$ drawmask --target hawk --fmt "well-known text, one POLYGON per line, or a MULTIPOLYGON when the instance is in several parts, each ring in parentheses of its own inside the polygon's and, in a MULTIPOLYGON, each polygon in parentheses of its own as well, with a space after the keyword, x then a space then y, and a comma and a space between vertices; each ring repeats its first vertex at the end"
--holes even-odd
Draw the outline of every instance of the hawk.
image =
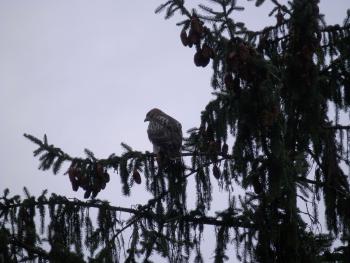
POLYGON ((158 155, 159 154, 163 154, 167 157, 172 159, 179 156, 180 154, 182 143, 182 127, 180 123, 175 119, 156 108, 154 108, 148 112, 144 121, 149 121, 149 125, 147 131, 149 139, 153 145, 153 152, 158 155))

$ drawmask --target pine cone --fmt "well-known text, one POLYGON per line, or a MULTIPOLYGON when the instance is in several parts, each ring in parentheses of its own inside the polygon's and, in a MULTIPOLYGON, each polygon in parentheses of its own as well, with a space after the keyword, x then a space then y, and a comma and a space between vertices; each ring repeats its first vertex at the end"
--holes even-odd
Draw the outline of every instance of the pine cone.
POLYGON ((191 48, 193 44, 194 45, 198 45, 200 44, 200 40, 201 38, 199 34, 191 29, 190 29, 188 37, 188 44, 191 48))
POLYGON ((236 71, 238 67, 239 62, 238 59, 237 53, 234 51, 233 51, 229 53, 226 58, 226 62, 228 66, 228 69, 231 71, 236 71))
POLYGON ((104 172, 104 180, 107 184, 110 180, 110 175, 106 172, 104 172))
POLYGON ((249 59, 250 57, 250 53, 249 49, 245 44, 241 43, 240 43, 238 47, 239 53, 239 57, 242 63, 246 63, 249 59))
POLYGON ((91 197, 94 198, 97 196, 100 191, 100 189, 94 189, 92 192, 92 193, 91 197))
POLYGON ((68 171, 69 178, 71 182, 75 181, 77 180, 76 176, 78 171, 76 168, 70 167, 68 171))
POLYGON ((87 189, 84 195, 85 200, 86 199, 90 197, 91 193, 91 192, 90 188, 88 191, 87 189))
POLYGON ((195 65, 199 67, 200 66, 205 67, 209 64, 210 58, 208 57, 203 56, 202 50, 200 49, 195 53, 194 57, 194 61, 195 65))
POLYGON ((96 164, 96 169, 97 175, 99 178, 103 178, 104 177, 103 173, 104 175, 104 170, 102 165, 99 163, 96 164))
POLYGON ((213 170, 212 171, 215 178, 218 179, 220 178, 220 170, 217 166, 216 163, 213 167, 213 170))
POLYGON ((278 27, 280 24, 281 26, 284 21, 284 16, 283 15, 279 10, 276 16, 277 23, 278 27))
POLYGON ((73 181, 72 183, 71 181, 72 186, 72 190, 76 192, 77 190, 78 192, 79 186, 77 181, 73 181))
POLYGON ((202 23, 197 16, 193 16, 191 19, 191 29, 195 32, 200 36, 204 33, 203 21, 202 23))
POLYGON ((77 191, 79 187, 79 179, 81 176, 81 175, 78 169, 76 168, 70 167, 68 171, 69 178, 72 186, 73 191, 77 191))
POLYGON ((133 174, 133 178, 135 182, 135 183, 140 184, 141 184, 141 178, 140 173, 136 170, 134 170, 133 174))
POLYGON ((231 90, 229 89, 233 88, 234 83, 233 78, 231 73, 226 73, 224 78, 224 82, 227 90, 231 90))
POLYGON ((185 46, 189 45, 189 40, 185 29, 184 28, 181 32, 180 37, 182 44, 185 46))
POLYGON ((202 54, 204 57, 213 59, 214 57, 214 52, 212 48, 205 43, 204 43, 202 47, 202 54))
POLYGON ((81 175, 79 178, 78 182, 80 187, 82 187, 85 191, 88 187, 88 178, 85 176, 81 175))
POLYGON ((228 145, 225 143, 224 143, 221 150, 221 153, 223 157, 226 157, 228 152, 228 145))

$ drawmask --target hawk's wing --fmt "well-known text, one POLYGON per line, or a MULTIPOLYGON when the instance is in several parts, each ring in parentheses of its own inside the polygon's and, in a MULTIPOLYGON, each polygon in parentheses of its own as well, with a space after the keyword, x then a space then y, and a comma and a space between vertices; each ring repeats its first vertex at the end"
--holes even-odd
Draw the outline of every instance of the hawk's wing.
POLYGON ((178 154, 181 148, 182 142, 182 128, 180 123, 177 120, 165 114, 163 115, 159 115, 154 117, 150 123, 147 131, 150 141, 162 151, 169 154, 173 156, 174 155, 178 154))

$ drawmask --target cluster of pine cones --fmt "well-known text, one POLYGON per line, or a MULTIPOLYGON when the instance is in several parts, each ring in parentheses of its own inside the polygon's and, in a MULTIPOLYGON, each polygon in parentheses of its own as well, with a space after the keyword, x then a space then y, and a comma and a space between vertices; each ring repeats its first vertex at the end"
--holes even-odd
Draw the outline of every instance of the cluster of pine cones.
POLYGON ((203 22, 201 22, 197 16, 193 15, 191 19, 188 23, 186 23, 180 34, 181 41, 184 46, 188 46, 190 47, 195 46, 197 51, 194 56, 194 62, 196 66, 206 67, 209 64, 210 60, 214 58, 214 50, 210 47, 208 43, 203 43, 201 46, 201 40, 203 40, 209 31, 208 27, 203 26, 203 22), (187 33, 189 27, 189 31, 187 35, 187 33))
POLYGON ((93 165, 91 169, 82 169, 77 167, 71 166, 68 171, 69 178, 72 186, 73 191, 78 191, 79 187, 80 187, 85 191, 84 198, 88 198, 90 197, 95 198, 99 192, 103 189, 105 189, 106 185, 110 180, 110 176, 106 171, 101 164, 97 163, 98 164, 93 165))

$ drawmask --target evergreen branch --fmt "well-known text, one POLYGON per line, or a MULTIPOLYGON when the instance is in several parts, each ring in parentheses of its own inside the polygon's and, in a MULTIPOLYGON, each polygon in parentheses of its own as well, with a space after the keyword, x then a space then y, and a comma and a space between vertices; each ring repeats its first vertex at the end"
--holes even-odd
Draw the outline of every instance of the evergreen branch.
POLYGON ((178 6, 182 13, 188 17, 189 18, 193 17, 192 16, 190 12, 186 9, 184 5, 184 1, 182 0, 174 0, 175 4, 178 6))
POLYGON ((318 158, 315 154, 311 149, 307 149, 306 151, 312 158, 316 163, 318 166, 322 168, 323 166, 319 159, 318 158))
MULTIPOLYGON (((110 155, 110 157, 102 159, 98 159, 94 156, 93 152, 87 149, 84 150, 88 157, 89 158, 85 158, 73 157, 53 145, 49 145, 37 138, 31 135, 25 134, 23 136, 30 140, 34 143, 38 145, 41 153, 44 151, 48 154, 52 155, 54 158, 58 158, 61 162, 65 161, 78 162, 89 164, 97 162, 104 166, 111 166, 113 167, 117 164, 119 164, 120 159, 128 159, 137 158, 144 159, 152 157, 157 157, 157 154, 152 153, 148 152, 143 153, 138 151, 133 151, 131 147, 124 143, 121 143, 122 146, 127 152, 120 156, 114 154, 110 155)), ((179 155, 179 157, 207 156, 212 156, 214 153, 204 152, 184 152, 179 155)), ((226 159, 230 159, 234 157, 228 154, 216 153, 218 156, 222 156, 226 159)))
POLYGON ((106 208, 106 204, 107 205, 109 210, 117 212, 123 212, 136 214, 139 210, 128 208, 115 206, 111 206, 107 203, 99 200, 95 200, 89 201, 84 202, 77 199, 74 199, 74 201, 69 201, 66 197, 60 196, 54 196, 56 197, 52 197, 48 200, 41 200, 29 202, 29 203, 24 201, 19 203, 13 204, 7 204, 6 202, 3 204, 0 203, 2 211, 3 210, 12 209, 21 207, 34 206, 60 205, 81 207, 88 208, 106 208))
MULTIPOLYGON (((321 76, 323 74, 329 73, 329 70, 332 69, 336 69, 338 70, 340 65, 342 65, 340 64, 344 62, 339 58, 338 58, 334 60, 329 64, 329 65, 323 68, 320 72, 321 76)), ((322 48, 329 46, 330 45, 324 45, 326 46, 322 46, 322 48)))
POLYGON ((320 257, 319 255, 320 262, 346 262, 346 259, 344 253, 334 252, 332 253, 328 251, 325 251, 320 257))
MULTIPOLYGON (((281 24, 277 24, 272 26, 268 26, 261 30, 256 31, 248 30, 243 31, 240 33, 246 33, 254 36, 265 35, 274 30, 276 30, 282 26, 283 25, 288 23, 288 20, 286 20, 281 24)), ((290 37, 290 34, 287 34, 282 37, 278 38, 275 39, 279 41, 290 37)))
MULTIPOLYGON (((149 200, 147 204, 139 207, 139 211, 144 211, 151 208, 154 205, 170 193, 169 191, 164 191, 163 193, 158 196, 153 198, 154 199, 149 200)), ((215 161, 208 162, 202 165, 201 168, 195 169, 189 169, 192 171, 188 173, 189 174, 184 175, 185 179, 196 173, 201 169, 206 166, 208 166, 214 163, 223 161, 225 159, 223 158, 215 161)))
POLYGON ((181 218, 182 221, 189 222, 197 224, 209 225, 216 226, 221 226, 232 227, 237 228, 235 227, 248 228, 253 228, 257 227, 254 224, 241 221, 241 220, 236 218, 232 218, 225 220, 226 219, 219 220, 213 217, 207 217, 203 216, 199 217, 194 217, 190 215, 186 215, 181 218))
MULTIPOLYGON (((137 219, 133 219, 120 231, 116 235, 127 228, 131 225, 137 220, 142 218, 146 218, 154 220, 158 222, 166 223, 171 218, 168 216, 163 216, 154 212, 144 210, 149 207, 149 205, 141 206, 137 209, 116 206, 112 206, 105 202, 98 200, 89 201, 85 202, 75 199, 71 201, 64 197, 60 196, 56 196, 49 199, 50 200, 45 200, 26 202, 26 199, 21 202, 14 204, 8 204, 9 199, 5 199, 4 203, 0 203, 2 210, 6 210, 13 209, 21 207, 25 207, 57 205, 63 205, 73 207, 95 208, 100 209, 101 208, 116 212, 123 212, 136 215, 137 219)), ((182 221, 191 223, 208 225, 221 226, 225 225, 231 227, 236 227, 251 228, 255 226, 250 223, 246 223, 237 218, 234 218, 219 220, 213 217, 202 216, 200 217, 194 217, 189 213, 178 219, 182 221)), ((162 198, 166 195, 164 194, 156 199, 162 198)))
MULTIPOLYGON (((71 160, 76 159, 78 158, 73 158, 67 154, 63 152, 60 148, 57 148, 52 145, 49 145, 48 146, 46 134, 44 137, 44 142, 34 136, 27 134, 22 135, 31 141, 36 144, 40 147, 37 151, 40 149, 51 153, 58 157, 63 159, 64 160, 73 161, 71 160)), ((36 151, 34 153, 36 156, 36 151)))
POLYGON ((349 198, 350 197, 350 193, 347 193, 336 188, 329 185, 324 182, 319 182, 303 177, 297 177, 297 180, 305 182, 311 184, 328 188, 334 190, 343 196, 347 198, 349 198))
MULTIPOLYGON (((160 195, 150 200, 149 200, 147 204, 142 206, 139 206, 138 212, 141 213, 148 210, 159 201, 164 198, 164 197, 170 193, 169 191, 165 191, 160 195)), ((141 218, 140 214, 133 213, 136 215, 134 217, 129 220, 129 223, 116 233, 113 238, 115 238, 125 230, 128 228, 140 219, 142 219, 141 218)), ((185 175, 185 178, 187 178, 193 174, 195 174, 200 169, 193 169, 191 172, 185 175)), ((209 165, 213 163, 211 162, 207 164, 209 165)))
POLYGON ((320 30, 320 32, 332 32, 346 30, 350 29, 350 25, 338 26, 340 25, 332 25, 328 26, 320 30))
POLYGON ((155 12, 156 14, 161 12, 170 4, 171 4, 172 1, 167 1, 166 3, 162 4, 156 8, 155 12))
MULTIPOLYGON (((182 0, 170 0, 165 3, 160 5, 155 11, 155 13, 159 13, 163 11, 167 6, 176 7, 173 9, 167 9, 172 13, 173 13, 177 10, 179 10, 185 15, 189 18, 191 18, 192 17, 190 12, 186 9, 184 5, 184 1, 182 0)), ((169 18, 168 16, 167 18, 169 18)))
POLYGON ((119 235, 132 225, 136 223, 138 220, 142 218, 140 215, 133 217, 129 220, 128 219, 129 223, 126 224, 122 229, 118 230, 118 231, 112 238, 113 240, 119 235))
POLYGON ((314 180, 309 179, 304 177, 297 177, 297 180, 301 181, 315 185, 321 186, 323 187, 327 185, 323 182, 318 182, 314 180))
POLYGON ((41 248, 40 247, 30 246, 21 241, 17 239, 13 236, 11 236, 8 240, 9 243, 18 247, 25 249, 29 254, 33 254, 36 255, 41 258, 46 260, 50 260, 51 258, 48 252, 47 252, 41 248))
POLYGON ((350 125, 345 126, 343 125, 336 125, 332 126, 323 126, 324 129, 337 130, 350 130, 350 125))
POLYGON ((231 39, 234 39, 234 32, 233 30, 231 21, 233 21, 227 16, 229 16, 229 12, 227 10, 226 6, 223 1, 222 5, 224 18, 224 21, 227 26, 227 30, 229 33, 231 39))
POLYGON ((282 10, 290 15, 291 15, 291 13, 289 9, 284 5, 280 4, 277 0, 271 0, 276 6, 282 10))

